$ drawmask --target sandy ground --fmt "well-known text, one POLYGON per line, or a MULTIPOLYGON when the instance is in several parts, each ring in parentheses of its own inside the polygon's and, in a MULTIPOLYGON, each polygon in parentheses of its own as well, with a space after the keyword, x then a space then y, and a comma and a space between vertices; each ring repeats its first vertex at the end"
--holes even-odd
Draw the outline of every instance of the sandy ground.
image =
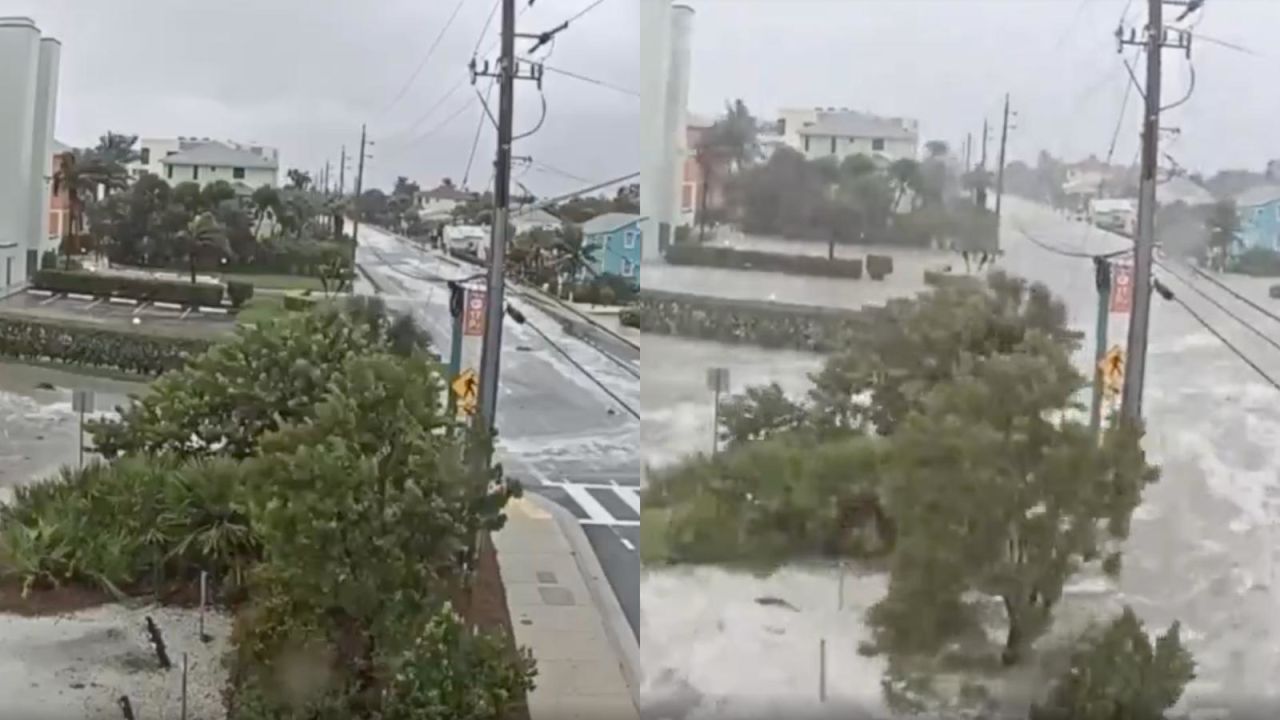
MULTIPOLYGON (((1175 714, 1179 717, 1252 719, 1280 716, 1280 596, 1274 582, 1278 561, 1276 526, 1280 521, 1280 396, 1178 305, 1158 300, 1153 307, 1145 412, 1150 428, 1145 444, 1153 461, 1162 467, 1162 480, 1148 490, 1134 519, 1119 582, 1080 577, 1058 608, 1055 633, 1062 638, 1129 603, 1154 632, 1177 619, 1197 662, 1197 676, 1175 714)), ((846 647, 863 635, 860 613, 850 611, 847 619, 810 605, 804 589, 820 584, 819 571, 790 569, 768 580, 705 569, 647 571, 640 586, 644 617, 642 651, 647 673, 645 699, 653 718, 735 717, 773 703, 816 703, 816 646, 820 636, 846 647), (755 596, 779 594, 801 610, 789 613, 754 605, 755 596)), ((740 348, 645 336, 644 419, 644 449, 649 462, 668 462, 708 441, 687 438, 710 435, 709 400, 701 388, 706 365, 730 367, 736 391, 755 377, 778 379, 785 387, 806 386, 802 374, 817 365, 817 358, 779 358, 740 348), (664 364, 665 372, 654 372, 652 356, 664 364)), ((1096 298, 1090 261, 1057 256, 1024 239, 1018 228, 1028 228, 1041 242, 1069 251, 1105 252, 1124 246, 1125 240, 1066 220, 1039 207, 1012 199, 1007 202, 1003 268, 1046 284, 1068 303, 1071 323, 1086 333, 1078 364, 1090 368, 1096 298)), ((1280 355, 1166 272, 1160 271, 1174 291, 1271 375, 1280 378, 1280 355)), ((882 666, 858 655, 829 657, 828 690, 831 698, 855 698, 875 708, 882 666)), ((1280 304, 1266 297, 1266 280, 1225 276, 1224 282, 1278 312, 1280 304)), ((1013 676, 998 690, 1014 704, 1043 688, 1043 679, 1013 676)), ((1209 284, 1196 283, 1274 337, 1280 329, 1209 284)), ((741 275, 726 277, 724 287, 743 292, 761 282, 741 275)), ((1125 317, 1112 317, 1111 341, 1124 343, 1125 317)), ((825 303, 829 291, 819 288, 795 300, 825 303)), ((857 302, 851 283, 842 302, 857 302)), ((869 583, 861 604, 875 602, 869 583)))
POLYGON ((128 696, 137 720, 179 719, 182 701, 182 665, 184 652, 188 663, 187 695, 189 720, 213 720, 224 717, 222 694, 229 676, 222 660, 229 648, 230 618, 219 614, 206 615, 206 630, 214 639, 208 643, 200 642, 197 611, 155 607, 127 608, 115 604, 54 618, 27 618, 0 614, 0 717, 27 720, 117 720, 123 716, 118 703, 121 696, 128 696), (162 670, 145 629, 145 617, 151 616, 161 630, 173 668, 162 670))

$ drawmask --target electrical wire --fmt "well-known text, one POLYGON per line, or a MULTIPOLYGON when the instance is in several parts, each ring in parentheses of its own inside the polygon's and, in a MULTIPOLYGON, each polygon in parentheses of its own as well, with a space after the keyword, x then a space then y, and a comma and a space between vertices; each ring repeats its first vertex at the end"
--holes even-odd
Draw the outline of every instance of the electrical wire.
POLYGON ((1218 331, 1214 328, 1200 315, 1195 311, 1181 298, 1169 291, 1171 300, 1177 303, 1225 346, 1274 388, 1280 391, 1280 382, 1268 375, 1260 366, 1250 359, 1237 347, 1228 340, 1218 331))
POLYGON ((445 23, 420 62, 393 100, 379 113, 380 116, 384 115, 402 99, 427 64, 467 0, 459 0, 445 23))
POLYGON ((461 106, 453 113, 429 130, 416 137, 412 140, 405 143, 405 145, 418 143, 435 134, 446 126, 465 111, 471 107, 471 102, 469 101, 461 106))
MULTIPOLYGON (((480 32, 471 56, 475 57, 478 54, 480 47, 489 28, 501 5, 501 0, 495 0, 492 8, 480 32)), ((486 55, 489 53, 486 51, 486 55)))
POLYGON ((1219 301, 1208 294, 1201 288, 1172 270, 1169 266, 1156 260, 1154 264, 1164 269, 1166 273, 1175 278, 1204 298, 1224 313, 1277 350, 1280 350, 1280 343, 1268 336, 1256 327, 1237 315, 1219 301))
POLYGON ((486 98, 480 94, 479 90, 476 88, 476 93, 477 97, 480 101, 484 111, 484 113, 489 119, 495 130, 498 130, 498 123, 490 109, 486 98))
MULTIPOLYGON (((584 82, 606 88, 616 92, 638 98, 640 97, 640 93, 636 91, 594 78, 570 71, 548 65, 542 64, 543 68, 548 71, 584 82)), ((528 62, 535 62, 527 58, 521 58, 528 62)))
POLYGON ((606 0, 596 0, 568 19, 563 21, 562 25, 567 25, 577 20, 602 4, 606 0))
POLYGON ((466 84, 467 78, 463 77, 412 123, 403 130, 392 135, 392 140, 386 141, 395 144, 408 144, 420 140, 421 136, 411 141, 406 141, 402 143, 397 143, 395 138, 407 137, 412 134, 429 118, 453 96, 462 86, 466 84))
POLYGON ((1173 103, 1160 108, 1160 112, 1164 112, 1178 107, 1186 103, 1191 98, 1196 86, 1196 74, 1194 62, 1188 62, 1189 74, 1189 84, 1185 95, 1179 100, 1173 103))
POLYGON ((1210 282, 1274 321, 1280 322, 1280 316, 1279 316, 1231 288, 1202 270, 1203 269, 1193 267, 1192 270, 1196 275, 1210 282))
POLYGON ((592 373, 583 366, 557 343, 552 340, 537 326, 529 322, 526 317, 525 325, 532 329, 549 345, 563 356, 577 369, 600 388, 637 420, 641 419, 640 413, 633 408, 609 388, 592 373))
POLYGON ((539 171, 561 176, 578 182, 591 183, 591 180, 573 174, 548 165, 540 161, 535 160, 530 163, 532 169, 539 171))
MULTIPOLYGON (((475 157, 482 128, 483 128, 485 116, 482 113, 478 121, 476 130, 463 177, 462 187, 466 187, 475 157)), ((494 84, 492 80, 486 92, 486 101, 488 95, 491 94, 494 84)))
POLYGON ((548 107, 545 93, 541 92, 539 94, 541 102, 541 112, 540 117, 536 125, 530 130, 515 136, 510 140, 514 142, 531 136, 541 129, 547 116, 548 107))

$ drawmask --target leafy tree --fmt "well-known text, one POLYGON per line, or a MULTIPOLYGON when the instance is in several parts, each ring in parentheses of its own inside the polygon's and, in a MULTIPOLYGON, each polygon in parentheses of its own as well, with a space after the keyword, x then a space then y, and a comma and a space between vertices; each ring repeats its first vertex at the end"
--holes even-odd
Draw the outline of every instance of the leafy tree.
POLYGON ((148 394, 120 412, 119 419, 90 422, 89 427, 99 453, 108 459, 122 455, 170 453, 186 457, 221 455, 242 458, 254 454, 262 435, 291 420, 307 417, 327 391, 329 384, 354 356, 384 347, 385 340, 347 315, 333 310, 294 316, 258 327, 239 328, 235 339, 215 346, 207 354, 194 358, 184 370, 169 373, 153 383, 148 394))
POLYGON ((1127 605, 1122 614, 1103 628, 1096 628, 1084 636, 1072 656, 1069 668, 1055 683, 1045 702, 1032 708, 1029 720, 1112 720, 1119 718, 1138 720, 1161 720, 1178 701, 1187 685, 1195 676, 1195 662, 1181 642, 1179 624, 1175 623, 1152 644, 1141 622, 1127 605))
POLYGON ((287 171, 287 176, 290 187, 295 190, 304 191, 308 189, 312 184, 312 179, 309 173, 296 168, 292 168, 287 171))
POLYGON ((1219 270, 1225 269, 1227 259, 1236 245, 1240 242, 1239 237, 1241 226, 1237 207, 1233 200, 1222 200, 1213 205, 1207 223, 1209 231, 1208 245, 1210 252, 1212 265, 1219 270))
POLYGON ((128 177, 122 166, 100 155, 96 151, 75 150, 64 153, 59 156, 53 178, 52 190, 55 195, 65 193, 68 199, 68 219, 60 248, 65 261, 78 248, 75 237, 84 232, 87 208, 97 201, 100 190, 105 193, 126 188, 128 184, 128 177))
POLYGON ((895 210, 899 207, 904 196, 909 192, 914 193, 917 199, 912 202, 917 202, 923 182, 920 165, 917 161, 907 158, 903 158, 894 161, 889 167, 888 173, 894 187, 894 198, 892 206, 895 210))
POLYGON ((254 216, 254 233, 255 237, 260 235, 262 225, 269 218, 273 218, 278 223, 283 211, 283 206, 280 192, 275 188, 269 185, 263 185, 254 191, 251 198, 254 216))
POLYGON ((722 430, 719 435, 732 446, 763 439, 778 433, 794 430, 800 427, 805 419, 803 407, 787 397, 780 385, 773 383, 767 386, 749 388, 741 395, 732 397, 722 402, 719 411, 719 420, 722 430))

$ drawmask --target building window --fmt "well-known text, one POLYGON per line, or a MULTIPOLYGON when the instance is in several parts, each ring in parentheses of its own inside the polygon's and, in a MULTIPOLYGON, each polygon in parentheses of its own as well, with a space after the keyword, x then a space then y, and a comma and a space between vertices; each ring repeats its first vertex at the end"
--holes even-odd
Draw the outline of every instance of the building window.
POLYGON ((628 231, 624 237, 624 249, 634 249, 635 247, 638 234, 636 231, 628 231))
POLYGON ((173 178, 173 165, 166 165, 166 176, 169 180, 173 178))
POLYGON ((635 267, 634 263, 628 259, 623 259, 622 264, 622 275, 626 277, 630 277, 634 275, 635 267))
POLYGON ((833 155, 837 153, 837 138, 833 136, 830 140, 830 146, 831 150, 830 151, 833 155))
POLYGON ((806 135, 804 138, 804 148, 807 153, 810 149, 810 137, 806 135))
POLYGON ((140 159, 142 164, 149 164, 150 162, 151 152, 150 148, 143 147, 140 154, 140 159))
POLYGON ((245 175, 245 169, 242 167, 233 168, 233 179, 244 179, 245 175))
POLYGON ((876 138, 872 140, 872 149, 875 151, 883 151, 885 147, 885 140, 882 138, 876 138))

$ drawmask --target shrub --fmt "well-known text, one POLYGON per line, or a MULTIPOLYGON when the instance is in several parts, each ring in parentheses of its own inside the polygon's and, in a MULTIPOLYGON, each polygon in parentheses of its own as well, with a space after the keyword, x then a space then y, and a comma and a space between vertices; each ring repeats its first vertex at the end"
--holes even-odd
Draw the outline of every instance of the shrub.
POLYGON ((677 244, 668 248, 665 254, 666 261, 674 265, 686 265, 720 267, 778 272, 789 274, 861 279, 864 264, 858 259, 829 259, 817 256, 795 255, 686 244, 677 244))
POLYGON ((286 310, 298 312, 311 310, 316 306, 317 300, 310 295, 310 291, 304 291, 300 292, 295 291, 284 294, 284 306, 286 310))
POLYGON ((866 269, 869 276, 874 280, 881 280, 893 272, 893 258, 890 256, 869 254, 866 259, 866 269))
POLYGON ((640 310, 633 308, 626 308, 619 312, 619 319, 621 326, 640 329, 640 310))
POLYGON ((250 283, 235 281, 229 281, 227 284, 227 294, 232 306, 238 308, 242 306, 254 296, 254 286, 250 283))
POLYGON ((1272 285, 1269 289, 1269 297, 1273 299, 1280 299, 1280 285, 1272 285))
POLYGON ((190 355, 202 352, 212 344, 206 339, 170 337, 68 322, 21 317, 0 316, 0 355, 24 361, 53 361, 88 367, 105 368, 139 375, 158 375, 183 366, 190 355))
POLYGON ((219 284, 196 283, 145 277, 112 275, 80 271, 58 270, 40 270, 34 275, 33 284, 35 288, 57 292, 88 294, 97 297, 117 297, 156 302, 166 302, 190 305, 219 306, 222 302, 223 288, 219 284))

